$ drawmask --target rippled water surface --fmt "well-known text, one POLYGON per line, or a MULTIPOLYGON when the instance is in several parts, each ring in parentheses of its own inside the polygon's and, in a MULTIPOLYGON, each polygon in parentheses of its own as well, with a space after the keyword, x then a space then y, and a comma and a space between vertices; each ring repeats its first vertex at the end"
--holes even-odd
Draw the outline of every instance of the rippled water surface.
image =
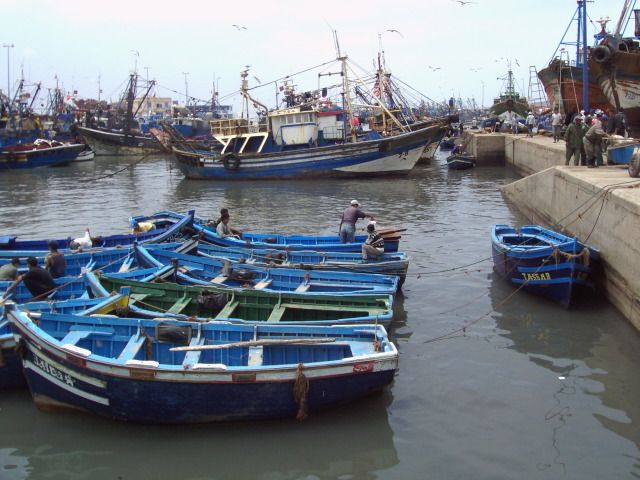
POLYGON ((364 401, 311 416, 306 422, 284 421, 178 427, 153 427, 124 424, 76 414, 38 412, 25 391, 0 393, 0 479, 313 479, 391 479, 640 478, 640 337, 608 303, 594 302, 569 311, 513 289, 491 273, 489 228, 495 223, 522 224, 528 221, 503 201, 498 186, 517 180, 514 174, 497 166, 450 173, 440 159, 419 168, 408 178, 341 181, 331 180, 226 183, 188 181, 161 156, 134 165, 135 159, 99 158, 92 162, 59 168, 0 174, 0 232, 31 238, 79 236, 89 226, 93 235, 119 233, 127 229, 129 215, 168 209, 182 211, 192 208, 202 217, 216 217, 221 206, 231 209, 232 224, 247 231, 335 234, 342 209, 354 198, 383 225, 406 226, 400 247, 411 255, 412 262, 403 297, 398 298, 391 333, 401 353, 399 372, 391 389, 364 401), (461 329, 453 338, 437 341, 432 339, 461 329), (468 267, 446 272, 441 271, 474 263, 468 267))

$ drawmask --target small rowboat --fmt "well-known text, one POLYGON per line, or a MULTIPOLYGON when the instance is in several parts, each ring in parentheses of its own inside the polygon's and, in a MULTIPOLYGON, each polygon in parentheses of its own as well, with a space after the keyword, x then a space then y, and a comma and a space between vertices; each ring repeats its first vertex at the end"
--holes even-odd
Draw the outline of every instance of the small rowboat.
MULTIPOLYGON (((206 220, 196 217, 193 224, 193 228, 202 235, 202 239, 207 242, 223 246, 238 248, 284 249, 293 250, 351 252, 361 252, 362 245, 366 239, 366 236, 356 236, 354 243, 340 243, 339 236, 317 236, 243 233, 242 239, 231 237, 219 237, 214 228, 206 225, 206 220)), ((400 234, 404 229, 390 227, 376 230, 383 236, 385 243, 385 252, 397 252, 401 236, 400 234)), ((183 215, 175 212, 165 211, 156 213, 155 216, 164 216, 168 219, 182 219, 183 215)), ((140 217, 134 216, 130 221, 137 221, 140 217)))
POLYGON ((352 294, 365 295, 394 294, 398 288, 399 280, 397 276, 330 271, 271 268, 211 258, 201 257, 175 252, 168 252, 161 249, 149 250, 139 245, 135 247, 137 261, 140 266, 149 267, 176 266, 178 283, 209 285, 214 284, 219 287, 236 288, 252 288, 266 291, 348 295, 352 294))
MULTIPOLYGON (((135 243, 145 244, 150 243, 173 242, 183 238, 183 231, 188 230, 193 220, 195 212, 191 211, 185 215, 181 215, 179 219, 173 218, 167 219, 165 215, 140 217, 139 221, 146 221, 156 224, 156 228, 145 233, 133 234, 121 234, 101 237, 101 243, 95 247, 105 248, 131 245, 135 243)), ((48 251, 48 240, 19 240, 13 235, 0 235, 0 250, 11 250, 19 252, 21 256, 29 256, 31 251, 48 251)), ((56 240, 60 251, 68 250, 71 238, 56 240)))
POLYGON ((492 247, 494 266, 494 271, 511 283, 524 290, 553 300, 568 308, 576 296, 583 291, 593 291, 592 273, 599 265, 600 256, 599 251, 572 238, 537 225, 526 225, 519 228, 513 228, 506 225, 494 225, 492 233, 492 247))
POLYGON ((321 327, 206 323, 197 325, 184 322, 92 316, 88 317, 42 313, 38 315, 37 321, 11 303, 6 306, 13 332, 23 344, 23 368, 34 401, 39 408, 76 410, 118 420, 142 423, 185 423, 264 419, 282 417, 305 418, 307 414, 338 404, 356 400, 384 388, 392 382, 398 363, 398 351, 388 338, 384 327, 371 325, 321 327))
POLYGON ((474 156, 464 153, 457 153, 447 157, 446 161, 449 168, 456 170, 461 170, 473 168, 476 164, 476 159, 474 156))
POLYGON ((94 276, 89 273, 88 278, 93 290, 104 289, 101 295, 106 296, 111 291, 127 291, 130 299, 129 309, 133 316, 141 316, 146 318, 163 317, 181 320, 222 321, 237 323, 297 324, 316 325, 371 323, 390 325, 393 313, 393 295, 370 296, 318 295, 280 292, 276 293, 248 289, 232 290, 210 286, 189 286, 172 283, 152 283, 108 276, 94 276))

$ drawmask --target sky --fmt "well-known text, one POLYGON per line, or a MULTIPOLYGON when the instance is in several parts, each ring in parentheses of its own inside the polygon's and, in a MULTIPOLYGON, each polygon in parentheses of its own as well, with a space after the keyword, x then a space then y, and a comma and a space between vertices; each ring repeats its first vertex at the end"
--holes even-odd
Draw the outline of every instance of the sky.
MULTIPOLYGON (((391 74, 436 101, 452 97, 472 98, 488 106, 501 89, 510 62, 519 90, 526 95, 529 83, 529 66, 545 68, 576 10, 576 0, 478 0, 464 5, 455 0, 326 0, 310 2, 303 0, 248 0, 244 2, 185 0, 180 1, 110 0, 3 0, 0 6, 3 18, 0 41, 13 47, 0 50, 0 89, 7 89, 7 52, 12 93, 22 71, 28 82, 42 82, 44 88, 54 88, 57 79, 67 91, 76 90, 80 98, 97 98, 100 84, 103 98, 116 100, 135 66, 142 76, 157 80, 157 95, 184 101, 185 87, 192 98, 210 99, 214 80, 222 98, 239 90, 241 70, 249 64, 251 85, 257 85, 255 77, 264 83, 336 58, 332 30, 336 30, 342 54, 364 69, 370 69, 381 42, 391 74)), ((615 26, 624 0, 596 0, 588 4, 588 15, 592 21, 610 16, 609 30, 615 26)), ((269 106, 275 106, 274 87, 265 87, 252 92, 269 106)), ((295 82, 302 89, 317 89, 318 83, 315 72, 295 82)), ((568 31, 571 41, 575 38, 575 21, 568 31)), ((594 35, 596 26, 589 23, 587 32, 594 35)))

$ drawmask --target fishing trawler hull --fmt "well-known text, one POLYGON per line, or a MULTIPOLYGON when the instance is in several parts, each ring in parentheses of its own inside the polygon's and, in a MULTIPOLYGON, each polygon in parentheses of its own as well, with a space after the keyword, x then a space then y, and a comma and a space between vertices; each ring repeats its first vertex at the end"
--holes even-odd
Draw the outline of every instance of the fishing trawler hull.
POLYGON ((122 133, 106 131, 82 127, 78 127, 78 132, 85 138, 87 142, 94 151, 96 155, 111 156, 121 156, 144 155, 150 153, 161 151, 161 146, 154 138, 136 135, 125 135, 122 133))
POLYGON ((234 155, 232 163, 226 158, 206 152, 188 152, 174 148, 174 153, 181 171, 187 178, 196 179, 251 180, 260 179, 279 179, 309 177, 347 177, 389 175, 405 175, 410 172, 423 154, 428 145, 439 142, 445 130, 445 126, 438 125, 386 138, 360 142, 319 147, 313 147, 297 150, 260 154, 234 155))
POLYGON ((623 110, 625 115, 630 136, 637 138, 640 134, 640 52, 633 53, 617 51, 611 54, 609 61, 599 62, 591 55, 589 62, 589 69, 594 79, 598 84, 611 105, 618 111, 623 110))
MULTIPOLYGON (((583 94, 582 69, 571 66, 571 75, 566 74, 569 78, 573 78, 573 84, 568 80, 565 82, 560 82, 560 63, 556 61, 551 63, 548 67, 543 69, 538 72, 538 77, 542 83, 552 108, 558 106, 562 112, 566 115, 572 114, 584 109, 583 98, 583 94)), ((598 83, 590 76, 588 91, 590 108, 606 110, 611 106, 598 83)))

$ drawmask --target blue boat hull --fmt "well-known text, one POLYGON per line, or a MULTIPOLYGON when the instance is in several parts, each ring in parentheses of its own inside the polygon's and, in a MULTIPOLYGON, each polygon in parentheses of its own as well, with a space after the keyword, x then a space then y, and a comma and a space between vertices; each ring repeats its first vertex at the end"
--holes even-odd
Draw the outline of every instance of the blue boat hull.
POLYGON ((64 145, 64 146, 41 149, 9 152, 5 151, 0 152, 0 170, 11 169, 24 169, 62 165, 73 161, 84 148, 84 145, 64 145))
POLYGON ((574 239, 537 226, 524 226, 517 230, 501 225, 497 225, 492 236, 492 253, 495 272, 518 288, 533 294, 548 298, 568 308, 576 297, 587 291, 593 291, 594 286, 591 276, 598 265, 599 255, 596 250, 586 246, 574 239), (500 241, 508 237, 512 237, 510 242, 500 241), (514 241, 515 237, 521 237, 521 243, 514 241))
MULTIPOLYGON (((299 408, 293 398, 294 382, 255 382, 250 379, 239 379, 234 383, 205 383, 163 382, 152 379, 137 379, 99 375, 87 371, 62 358, 50 357, 42 353, 37 356, 29 349, 24 364, 24 372, 35 404, 42 410, 66 409, 92 413, 104 417, 117 420, 153 424, 175 424, 270 419, 296 416, 299 408)), ((307 404, 309 413, 364 397, 382 389, 393 381, 394 371, 385 371, 310 380, 307 404)))
POLYGON ((209 152, 190 152, 173 149, 181 171, 187 178, 194 179, 246 180, 265 179, 285 179, 311 177, 353 177, 398 174, 408 174, 418 161, 428 144, 438 140, 444 127, 440 126, 432 126, 427 128, 406 133, 393 137, 346 144, 290 150, 268 153, 240 155, 237 168, 226 167, 219 156, 213 155, 209 152))
POLYGON ((7 389, 20 388, 26 385, 22 369, 22 361, 16 350, 12 335, 0 332, 0 390, 7 389))

